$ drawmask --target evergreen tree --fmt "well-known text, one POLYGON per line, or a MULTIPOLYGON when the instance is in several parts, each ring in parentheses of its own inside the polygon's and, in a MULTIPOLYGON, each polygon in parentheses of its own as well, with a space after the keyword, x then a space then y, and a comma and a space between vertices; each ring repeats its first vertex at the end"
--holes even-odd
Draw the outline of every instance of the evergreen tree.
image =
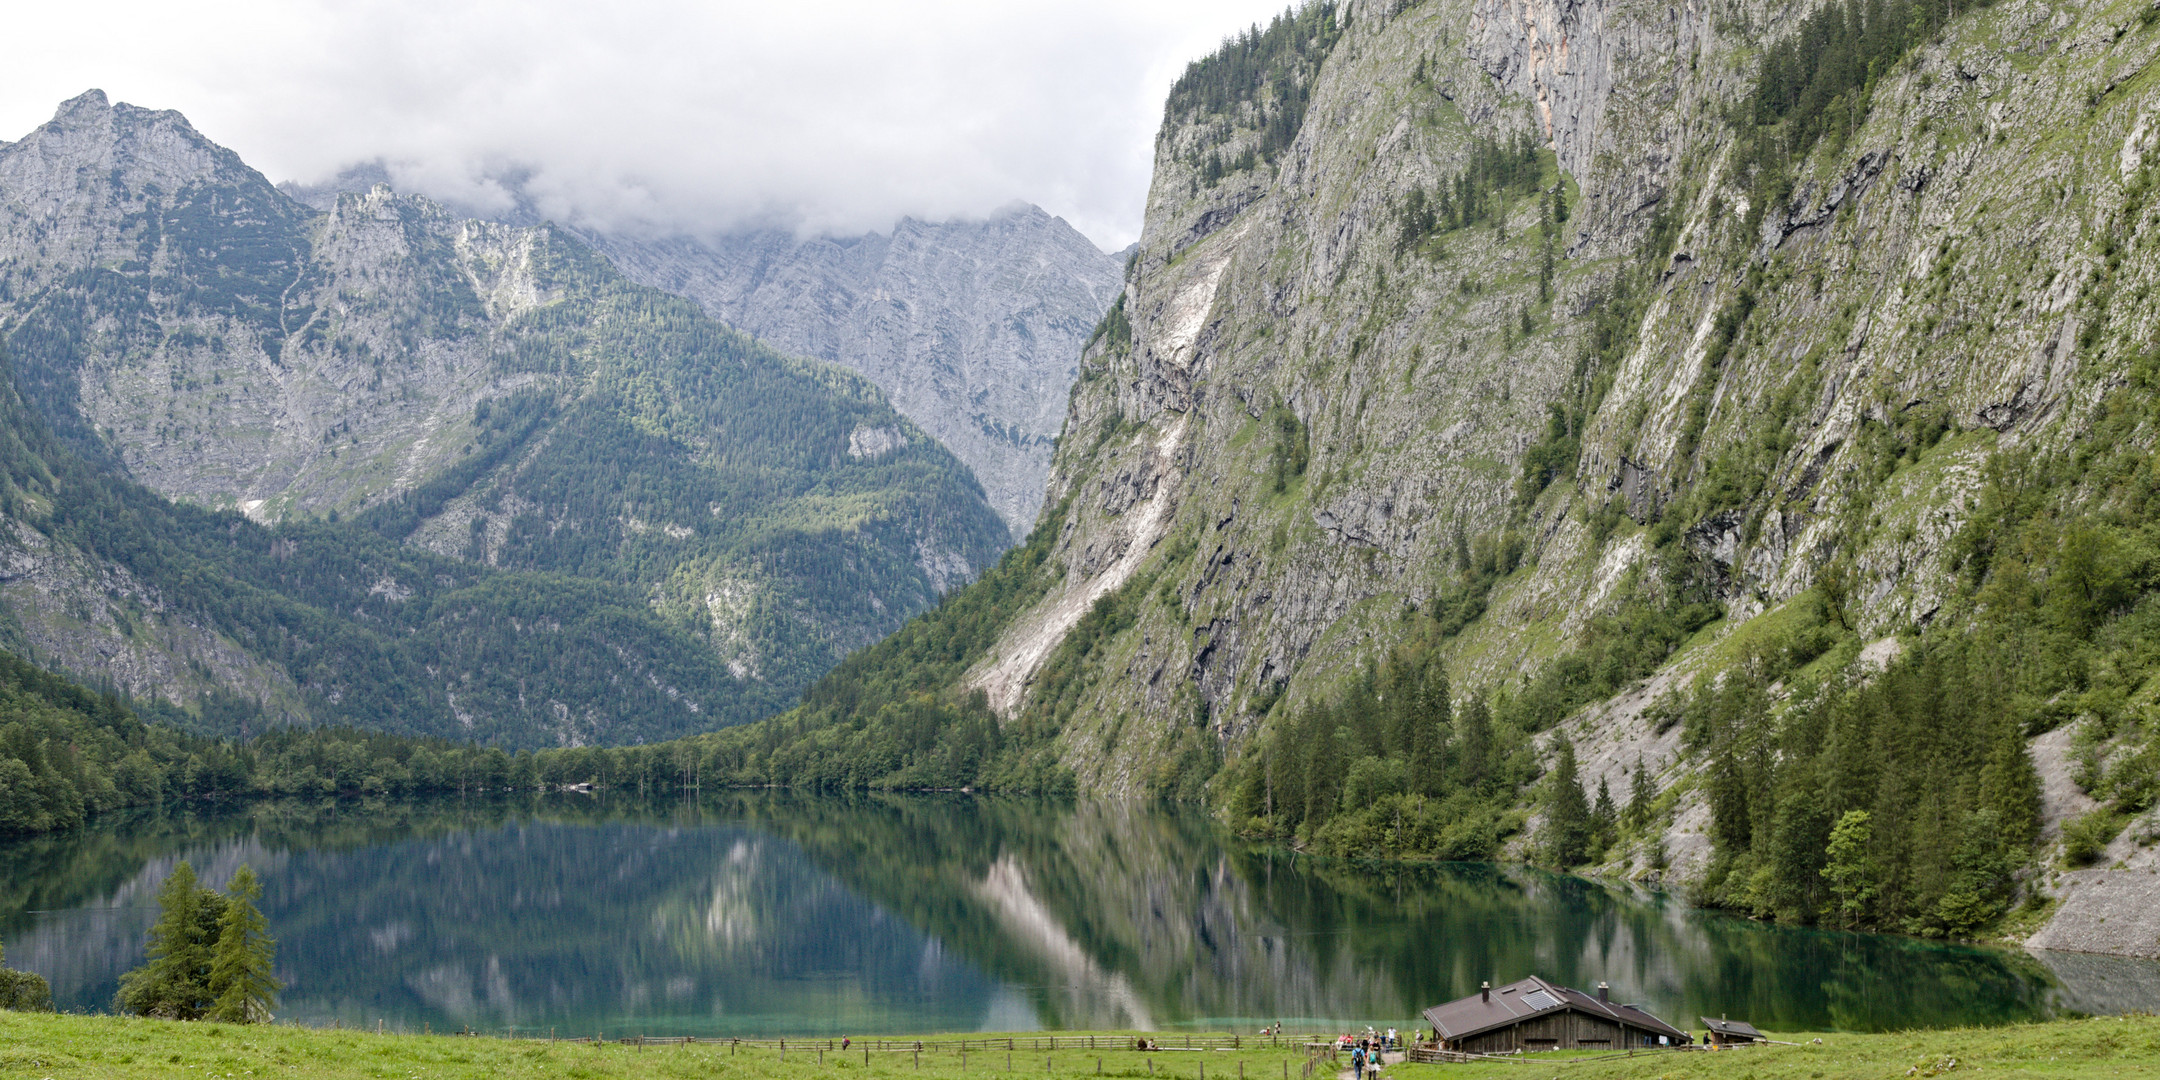
POLYGON ((1656 796, 1656 790, 1639 754, 1634 768, 1629 801, 1625 811, 1627 823, 1632 827, 1640 828, 1647 824, 1652 811, 1652 805, 1656 796))
POLYGON ((1450 688, 1445 668, 1430 651, 1420 651, 1405 659, 1399 666, 1412 670, 1414 676, 1409 680, 1407 710, 1410 720, 1405 745, 1411 791, 1430 797, 1442 795, 1445 784, 1444 759, 1451 726, 1450 688))
POLYGON ((1929 937, 1939 933, 1957 936, 1970 935, 2000 915, 2006 904, 2014 861, 2006 846, 2005 830, 1995 810, 1983 808, 1966 820, 1952 863, 1953 872, 1950 886, 1937 905, 1933 920, 1924 921, 1918 928, 1929 937))
POLYGON ((201 887, 190 863, 181 861, 157 894, 161 915, 150 931, 146 949, 147 963, 123 975, 115 1002, 118 1008, 137 1015, 186 1020, 199 1019, 209 1002, 207 991, 213 944, 225 906, 222 896, 201 887))
POLYGON ((249 866, 241 865, 228 884, 224 910, 210 968, 207 990, 213 1000, 209 1018, 234 1023, 268 1022, 281 984, 272 974, 276 942, 267 935, 267 922, 253 902, 261 896, 261 885, 249 866))
POLYGON ((1579 864, 1587 857, 1592 830, 1591 810, 1580 783, 1578 765, 1572 743, 1562 734, 1556 734, 1554 739, 1557 761, 1549 779, 1544 837, 1546 857, 1552 863, 1563 868, 1579 864))
POLYGON ((1498 749, 1493 731, 1490 710, 1483 696, 1479 695, 1471 698, 1464 710, 1459 753, 1461 772, 1461 786, 1474 792, 1483 793, 1489 791, 1497 770, 1498 749))
POLYGON ((2005 842, 2021 849, 2030 845, 2037 835, 2041 800, 2041 784, 2021 733, 2015 724, 2004 724, 1989 761, 1981 775, 1980 809, 1995 813, 2005 842))
POLYGON ((1593 808, 1592 814, 1597 833, 1601 841, 1610 841, 1618 822, 1618 814, 1609 787, 1607 779, 1601 775, 1599 783, 1598 795, 1593 808))

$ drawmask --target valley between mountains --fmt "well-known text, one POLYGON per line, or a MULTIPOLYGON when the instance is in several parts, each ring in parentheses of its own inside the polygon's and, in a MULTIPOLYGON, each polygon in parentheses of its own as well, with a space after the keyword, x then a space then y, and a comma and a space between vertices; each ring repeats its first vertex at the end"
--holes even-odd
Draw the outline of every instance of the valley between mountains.
POLYGON ((1085 267, 1041 275, 1055 326, 1095 302, 1057 425, 1042 422, 1044 375, 954 378, 913 400, 871 363, 887 293, 812 327, 778 281, 824 277, 807 295, 850 297, 835 244, 640 247, 543 225, 473 221, 379 187, 307 208, 165 114, 83 98, 0 157, 0 305, 22 401, 10 404, 6 642, 48 664, 178 708, 187 723, 329 721, 527 746, 674 741, 614 756, 545 750, 533 775, 663 759, 710 784, 987 790, 1202 801, 1242 834, 1333 857, 1535 861, 1664 885, 1765 920, 2149 957, 2160 951, 2160 285, 2160 14, 2140 0, 1652 5, 1638 0, 1351 0, 1302 5, 1193 64, 1168 94, 1142 238, 1111 289, 1085 267), (1004 401, 1015 457, 993 475, 991 445, 920 420, 971 395, 1004 401), (866 373, 781 355, 714 317, 866 373), (1023 452, 1048 451, 1038 505, 1023 452))

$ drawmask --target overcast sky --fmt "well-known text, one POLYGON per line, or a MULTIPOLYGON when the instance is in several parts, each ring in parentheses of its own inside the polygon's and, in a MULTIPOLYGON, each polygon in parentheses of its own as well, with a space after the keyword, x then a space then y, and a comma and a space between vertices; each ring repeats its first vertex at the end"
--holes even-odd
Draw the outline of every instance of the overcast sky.
POLYGON ((549 216, 606 227, 710 230, 777 218, 809 232, 884 229, 900 216, 980 216, 1017 199, 1041 204, 1113 251, 1137 236, 1163 94, 1185 65, 1235 30, 1282 10, 1283 0, 831 0, 824 2, 694 0, 227 0, 223 2, 85 2, 11 5, 9 62, 0 66, 0 139, 15 139, 49 118, 58 102, 96 86, 118 101, 176 110, 274 180, 319 181, 351 162, 385 159, 400 186, 482 207, 502 197, 486 178, 529 168, 529 190, 549 216))

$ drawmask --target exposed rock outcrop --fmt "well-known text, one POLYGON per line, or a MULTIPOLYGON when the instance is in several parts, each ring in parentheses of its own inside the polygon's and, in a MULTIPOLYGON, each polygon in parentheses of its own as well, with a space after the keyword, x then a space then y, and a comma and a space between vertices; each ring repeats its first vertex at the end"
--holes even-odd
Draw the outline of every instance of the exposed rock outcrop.
POLYGON ((887 234, 801 239, 780 230, 714 237, 650 239, 580 230, 634 280, 694 299, 715 317, 780 349, 850 367, 874 381, 902 412, 972 468, 993 506, 1016 535, 1025 533, 1036 517, 1080 348, 1120 287, 1123 256, 1103 253, 1062 219, 1024 204, 979 221, 927 222, 904 218, 887 234))

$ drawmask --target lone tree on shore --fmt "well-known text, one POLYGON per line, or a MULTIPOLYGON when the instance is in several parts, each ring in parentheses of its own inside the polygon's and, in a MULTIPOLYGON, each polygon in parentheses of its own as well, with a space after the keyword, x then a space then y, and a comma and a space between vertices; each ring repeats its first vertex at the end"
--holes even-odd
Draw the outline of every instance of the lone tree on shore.
POLYGON ((148 936, 145 965, 123 975, 115 1006, 132 1014, 182 1020, 209 1019, 240 1023, 268 1021, 281 985, 271 974, 276 942, 268 937, 266 921, 254 904, 262 889, 251 869, 244 865, 235 872, 224 895, 200 885, 191 864, 182 861, 157 894, 161 915, 148 936))
POLYGON ((249 866, 242 864, 230 879, 218 939, 213 949, 208 991, 213 996, 210 1018, 233 1023, 267 1022, 282 984, 271 974, 276 942, 267 935, 267 922, 253 903, 261 894, 261 885, 249 866))

